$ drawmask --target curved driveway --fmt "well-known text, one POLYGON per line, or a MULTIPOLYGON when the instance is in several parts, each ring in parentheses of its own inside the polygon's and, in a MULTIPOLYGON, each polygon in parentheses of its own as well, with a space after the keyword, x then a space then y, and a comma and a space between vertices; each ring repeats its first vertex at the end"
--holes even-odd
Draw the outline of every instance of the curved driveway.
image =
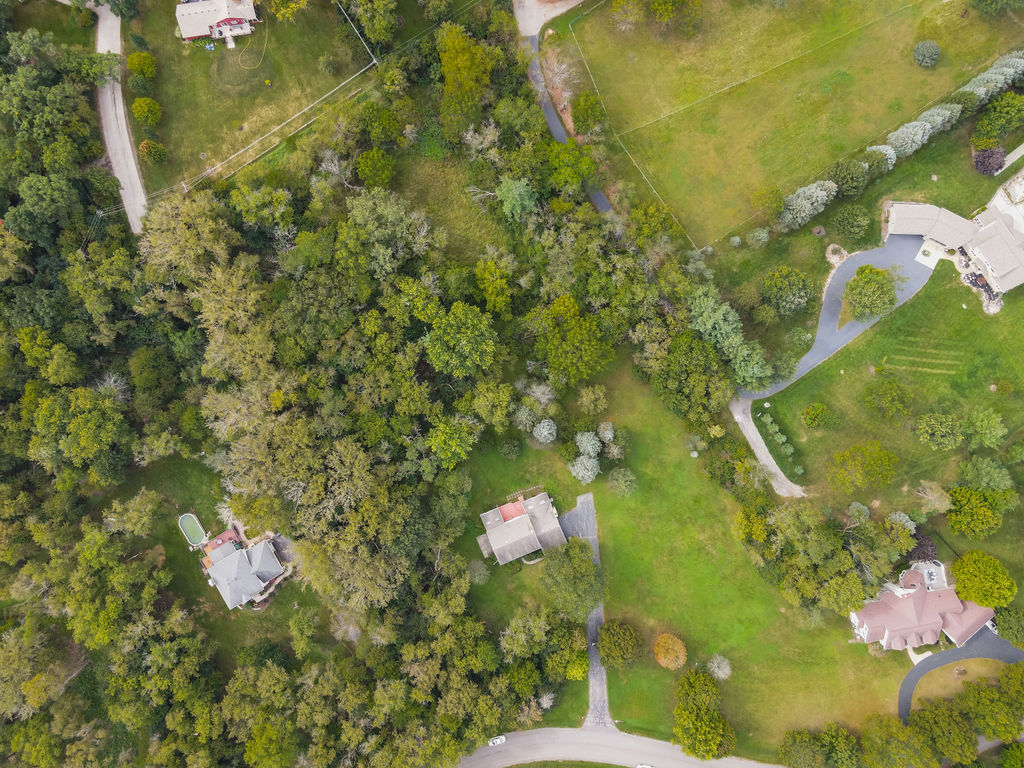
POLYGON ((877 317, 867 322, 851 320, 839 329, 838 324, 845 287, 860 266, 869 264, 883 270, 894 269, 898 276, 897 287, 897 306, 903 304, 921 290, 931 275, 934 267, 915 260, 924 238, 914 235, 890 235, 880 248, 851 255, 835 269, 826 285, 815 339, 812 348, 801 359, 793 376, 758 393, 742 392, 741 397, 756 399, 776 394, 829 358, 881 318, 877 317))
POLYGON ((612 729, 583 727, 579 728, 545 728, 508 734, 505 743, 493 747, 485 745, 459 763, 459 768, 508 768, 530 762, 569 760, 610 764, 635 768, 636 764, 644 763, 661 768, 697 768, 703 766, 717 766, 721 768, 765 768, 766 764, 735 757, 706 761, 684 755, 679 747, 667 742, 620 732, 612 729))
POLYGON ((1024 662, 1024 651, 1016 647, 987 628, 983 628, 961 647, 934 654, 919 662, 906 676, 900 686, 898 702, 898 712, 901 719, 906 720, 911 711, 914 691, 921 678, 930 671, 950 663, 975 658, 990 659, 1011 663, 1024 662))

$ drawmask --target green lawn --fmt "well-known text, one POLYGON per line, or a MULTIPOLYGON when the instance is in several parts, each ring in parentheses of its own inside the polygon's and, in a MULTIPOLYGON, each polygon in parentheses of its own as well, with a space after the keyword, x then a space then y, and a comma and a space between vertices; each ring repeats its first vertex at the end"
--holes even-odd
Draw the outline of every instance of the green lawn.
MULTIPOLYGON (((344 18, 328 0, 314 0, 290 22, 278 21, 268 13, 253 35, 238 40, 235 50, 227 50, 223 42, 217 42, 214 52, 203 49, 202 42, 184 43, 176 37, 175 4, 142 0, 139 17, 130 24, 131 31, 143 36, 157 60, 158 73, 152 96, 163 106, 163 118, 157 133, 169 152, 169 160, 161 166, 143 165, 142 170, 148 190, 157 190, 192 176, 234 154, 323 95, 367 64, 369 57, 344 18), (318 68, 318 58, 329 51, 338 66, 337 75, 326 75, 318 68)), ((136 97, 125 85, 128 104, 136 97)), ((295 130, 305 121, 299 118, 290 128, 295 130)), ((135 127, 137 141, 143 134, 135 127)))
POLYGON ((58 3, 54 0, 29 0, 13 4, 14 20, 14 27, 20 31, 34 28, 42 32, 51 32, 56 43, 81 47, 90 51, 94 48, 95 34, 95 26, 85 29, 72 21, 70 7, 58 3))
POLYGON ((754 213, 748 201, 751 188, 768 181, 788 192, 829 167, 837 159, 875 141, 963 82, 998 55, 1024 40, 1024 29, 1001 20, 988 20, 972 10, 962 17, 967 0, 924 0, 907 6, 900 0, 870 0, 853 3, 807 0, 779 9, 768 3, 752 4, 735 0, 709 0, 700 33, 688 38, 647 25, 625 34, 612 28, 609 4, 574 25, 574 31, 608 109, 611 122, 629 150, 699 245, 721 238, 754 213), (926 71, 912 62, 911 48, 924 37, 939 41, 944 54, 937 67, 926 71))
MULTIPOLYGON (((839 616, 822 627, 802 627, 775 589, 763 580, 729 530, 734 500, 702 474, 700 461, 690 458, 685 428, 632 373, 622 357, 607 381, 610 402, 609 417, 634 435, 626 460, 640 480, 639 492, 626 501, 611 494, 603 477, 589 488, 595 494, 602 558, 610 580, 606 616, 632 620, 642 629, 649 648, 658 632, 675 632, 685 640, 693 663, 720 651, 733 662, 734 677, 723 686, 724 711, 738 731, 740 754, 757 759, 774 759, 776 746, 788 728, 819 726, 831 718, 855 727, 871 712, 894 712, 898 683, 911 664, 905 655, 892 654, 882 659, 871 658, 863 645, 852 644, 847 622, 839 616)), ((541 484, 553 495, 559 510, 570 510, 580 489, 554 451, 530 450, 512 463, 483 450, 471 459, 473 511, 484 510, 516 489, 541 484)), ((676 673, 659 668, 649 656, 622 674, 609 674, 612 714, 625 730, 669 739, 676 673)), ((471 590, 473 606, 490 622, 504 620, 521 601, 539 601, 533 571, 543 564, 512 575, 499 568, 486 585, 471 590)), ((479 524, 472 520, 460 545, 467 556, 473 556, 479 524)))
POLYGON ((218 475, 200 462, 172 457, 132 471, 127 481, 117 488, 116 494, 101 501, 105 504, 113 498, 130 498, 143 486, 163 495, 167 502, 143 546, 151 548, 161 547, 166 558, 165 565, 174 574, 168 590, 195 610, 198 621, 217 646, 216 657, 219 666, 226 672, 233 668, 238 648, 266 637, 286 648, 290 648, 288 622, 296 607, 317 606, 321 615, 321 626, 317 639, 323 650, 334 644, 327 632, 329 613, 313 590, 293 576, 274 592, 263 610, 255 611, 250 608, 228 610, 216 589, 209 585, 201 569, 199 552, 192 552, 177 525, 177 517, 186 512, 194 512, 208 533, 216 535, 223 528, 214 509, 224 496, 218 475))

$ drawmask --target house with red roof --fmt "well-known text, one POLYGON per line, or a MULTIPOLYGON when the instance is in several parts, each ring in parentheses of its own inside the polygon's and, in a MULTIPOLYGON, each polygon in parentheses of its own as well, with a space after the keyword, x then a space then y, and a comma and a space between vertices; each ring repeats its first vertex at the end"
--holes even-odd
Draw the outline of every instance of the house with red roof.
POLYGON ((493 556, 502 565, 536 551, 545 551, 564 545, 567 541, 558 520, 558 514, 550 497, 545 491, 526 499, 520 494, 516 500, 497 507, 480 515, 486 532, 476 538, 484 558, 493 556))
POLYGON ((914 563, 900 575, 898 584, 888 583, 884 585, 877 599, 866 602, 862 609, 849 615, 856 637, 866 643, 879 642, 885 650, 899 650, 937 643, 941 634, 945 634, 957 647, 962 645, 994 618, 994 610, 959 598, 954 588, 947 583, 945 566, 937 561, 923 561, 914 563))

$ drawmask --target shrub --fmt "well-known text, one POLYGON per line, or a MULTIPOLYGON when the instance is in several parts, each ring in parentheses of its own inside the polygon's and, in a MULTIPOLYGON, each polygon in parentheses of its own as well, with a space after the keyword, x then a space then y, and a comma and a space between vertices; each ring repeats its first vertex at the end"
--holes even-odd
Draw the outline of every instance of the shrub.
POLYGON ((960 419, 954 415, 935 413, 928 413, 917 418, 915 426, 915 433, 921 442, 934 450, 950 450, 955 448, 963 441, 963 434, 960 428, 960 419))
POLYGON ((143 51, 137 51, 128 55, 126 62, 127 68, 131 73, 141 75, 150 80, 155 79, 157 72, 155 57, 151 53, 143 51))
POLYGON ((600 455, 602 448, 602 441, 595 432, 578 432, 575 436, 575 443, 581 455, 588 457, 595 458, 600 455))
POLYGON ((833 225, 844 236, 855 240, 860 238, 867 230, 870 223, 870 216, 868 211, 864 206, 853 204, 839 206, 833 218, 833 225))
POLYGON ((847 197, 855 197, 860 195, 866 187, 868 182, 868 168, 864 162, 854 159, 840 160, 830 171, 829 177, 837 186, 839 196, 847 197))
POLYGON ((896 154, 897 158, 904 158, 913 154, 919 149, 926 144, 932 133, 931 125, 922 121, 913 121, 905 124, 887 136, 887 144, 892 147, 896 154))
POLYGON ((685 666, 687 655, 686 647, 683 641, 675 635, 668 633, 662 633, 656 639, 654 645, 654 656, 657 663, 665 669, 675 670, 685 666))
POLYGON ((879 315, 883 315, 895 308, 897 301, 894 280, 888 273, 871 265, 862 265, 857 270, 855 277, 848 282, 842 298, 850 303, 854 318, 859 321, 865 321, 879 315))
POLYGON ((534 408, 530 406, 529 401, 520 403, 514 410, 512 414, 512 424, 518 429, 523 432, 531 432, 538 423, 538 418, 534 408))
POLYGON ((579 94, 572 102, 572 119, 575 132, 580 135, 589 135, 599 128, 605 117, 603 108, 598 94, 592 90, 586 90, 579 94))
POLYGON ((815 216, 823 211, 836 195, 838 190, 837 185, 832 180, 822 180, 800 188, 785 198, 784 209, 778 220, 778 228, 783 232, 797 230, 815 216))
POLYGON ((976 122, 971 138, 971 144, 977 150, 993 148, 998 145, 1002 137, 1024 124, 1024 95, 1010 92, 1000 95, 991 102, 976 122))
POLYGON ((1014 743, 1004 746, 999 755, 1000 763, 1001 768, 1024 768, 1024 744, 1018 743, 1014 743))
POLYGON ((614 441, 615 437, 615 428, 613 422, 609 421, 604 421, 599 424, 597 430, 597 435, 603 443, 610 443, 614 441))
POLYGON ((777 186, 769 185, 759 185, 752 194, 750 201, 753 208, 764 212, 769 222, 775 222, 781 214, 784 208, 785 202, 781 191, 777 186))
MULTIPOLYGON (((997 611, 996 621, 1000 637, 1006 640, 1019 648, 1024 649, 1024 609, 1006 607, 997 611)), ((1024 762, 1021 767, 1024 768, 1024 762)))
POLYGON ((1007 461, 1012 464, 1019 464, 1024 462, 1024 440, 1022 440, 1014 443, 1009 449, 1007 453, 1007 461))
POLYGON ((557 426, 553 420, 549 419, 543 419, 534 426, 532 432, 534 438, 539 442, 543 444, 548 444, 554 441, 557 437, 557 426))
POLYGON ((156 101, 148 97, 139 97, 133 101, 131 109, 134 118, 144 127, 154 127, 159 123, 162 116, 162 108, 156 101))
POLYGON ((811 292, 811 282, 803 272, 786 265, 781 265, 769 271, 765 276, 762 283, 761 290, 764 301, 777 312, 780 317, 789 317, 805 309, 809 300, 811 292))
POLYGON ((770 327, 776 324, 779 320, 778 314, 774 308, 768 305, 762 305, 755 308, 751 315, 754 322, 765 327, 770 327))
POLYGON ((1017 594, 1017 586, 1009 572, 997 558, 980 551, 974 550, 966 553, 955 561, 950 569, 957 583, 956 588, 958 595, 961 599, 972 601, 986 607, 1000 608, 1009 605, 1017 594))
POLYGON ((865 387, 863 397, 864 404, 882 417, 891 419, 897 416, 909 416, 910 392, 892 377, 879 369, 876 373, 876 378, 865 387))
POLYGON ((968 449, 972 451, 980 447, 991 448, 997 448, 1008 433, 1004 424, 1001 415, 989 407, 978 407, 968 412, 964 417, 961 423, 961 428, 968 444, 968 449))
POLYGON ((734 235, 729 238, 730 245, 734 248, 739 248, 742 244, 742 239, 738 235, 734 235))
POLYGON ((318 58, 318 68, 324 75, 333 76, 337 74, 339 70, 338 61, 329 53, 325 53, 318 58))
POLYGON ((768 243, 770 239, 770 232, 768 228, 762 227, 758 227, 751 231, 747 237, 747 243, 751 248, 758 249, 764 248, 768 243))
POLYGON ((689 670, 680 679, 677 685, 677 702, 674 712, 673 742, 680 745, 684 753, 706 760, 730 754, 735 748, 735 732, 718 710, 720 695, 717 682, 708 673, 697 670, 689 670))
POLYGON ((486 584, 490 578, 490 570, 482 559, 473 559, 468 563, 467 570, 470 583, 478 586, 486 584))
POLYGON ((993 458, 982 456, 974 456, 959 466, 958 473, 961 483, 984 492, 1003 492, 1012 490, 1014 485, 1008 469, 1000 462, 993 458))
POLYGON ((163 144, 152 140, 146 139, 138 147, 139 153, 149 164, 160 164, 166 161, 168 156, 166 148, 163 144))
POLYGON ((394 166, 394 160, 390 155, 379 148, 375 147, 360 154, 356 162, 356 170, 361 180, 369 187, 383 187, 387 185, 391 178, 394 166))
POLYGON ((817 402, 808 404, 801 412, 801 419, 806 426, 813 428, 819 427, 829 429, 837 429, 841 424, 841 419, 838 413, 824 403, 817 402))
POLYGON ((129 32, 129 41, 133 47, 140 51, 148 51, 149 49, 148 43, 144 37, 133 32, 129 32))
POLYGON ((582 388, 576 401, 580 409, 585 415, 594 416, 605 411, 607 408, 606 388, 602 385, 595 385, 582 388))
POLYGON ((83 7, 72 7, 71 12, 71 17, 74 23, 79 27, 83 29, 90 29, 96 24, 97 18, 96 14, 92 11, 83 7))
POLYGON ((581 681, 587 679, 589 671, 589 656, 586 650, 579 650, 572 654, 572 655, 567 663, 565 671, 566 679, 572 681, 581 681))
POLYGON ((609 474, 608 479, 610 488, 620 497, 626 497, 631 495, 636 491, 637 485, 637 479, 634 473, 626 468, 621 467, 612 470, 609 474))
POLYGON ((516 439, 505 439, 501 444, 499 448, 499 452, 502 457, 509 461, 513 461, 521 455, 522 445, 520 441, 516 439))
POLYGON ((715 654, 707 661, 706 666, 708 673, 718 681, 723 681, 728 679, 732 675, 731 663, 727 658, 720 654, 715 654))
POLYGON ((582 485, 587 485, 594 481, 600 472, 600 464, 597 458, 585 455, 581 455, 569 464, 568 468, 571 475, 582 485))
POLYGON ((950 129, 956 122, 963 108, 955 104, 940 104, 925 111, 918 118, 918 120, 929 124, 932 130, 932 135, 950 129))
POLYGON ((1005 149, 1001 147, 994 147, 976 152, 974 158, 974 166, 977 171, 983 175, 994 176, 998 174, 1002 169, 1005 163, 1006 153, 1005 149))
POLYGON ((134 74, 128 78, 128 86, 131 91, 141 96, 147 96, 151 94, 151 90, 150 81, 142 75, 134 74))
POLYGON ((1003 519, 1002 514, 990 504, 984 493, 979 490, 964 486, 953 486, 948 492, 952 507, 947 513, 947 521, 951 529, 960 534, 973 539, 984 538, 1002 526, 1003 519))
POLYGON ((915 63, 924 68, 931 68, 935 66, 940 58, 941 50, 939 45, 934 40, 926 40, 916 44, 913 50, 913 56, 915 63))
POLYGON ((882 448, 878 441, 871 441, 864 444, 855 445, 845 450, 836 452, 830 459, 828 472, 830 484, 838 490, 848 494, 867 485, 885 485, 892 481, 898 461, 896 454, 882 448))
POLYGON ((622 669, 636 659, 639 654, 641 643, 640 635, 637 629, 624 621, 610 620, 602 624, 598 631, 598 648, 603 664, 612 669, 622 669))
POLYGON ((579 455, 574 442, 567 441, 561 443, 558 448, 558 455, 567 462, 572 462, 579 455))
POLYGON ((891 146, 887 144, 877 145, 867 147, 865 151, 867 154, 880 155, 884 158, 887 166, 887 171, 893 168, 898 158, 895 149, 891 146))
POLYGON ((960 119, 964 119, 976 113, 980 105, 978 96, 974 92, 963 90, 959 90, 946 98, 946 103, 959 106, 961 107, 960 119))

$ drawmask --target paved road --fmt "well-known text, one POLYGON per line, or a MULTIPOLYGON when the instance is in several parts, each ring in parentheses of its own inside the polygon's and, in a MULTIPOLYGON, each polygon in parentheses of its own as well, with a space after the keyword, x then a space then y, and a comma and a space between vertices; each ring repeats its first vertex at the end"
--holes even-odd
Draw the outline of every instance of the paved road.
MULTIPOLYGON (((119 181, 121 195, 130 227, 134 234, 142 233, 142 218, 146 210, 146 195, 138 166, 128 125, 126 109, 119 79, 98 87, 97 106, 104 142, 114 175, 119 181)), ((114 53, 120 56, 122 52, 120 30, 121 20, 105 5, 97 6, 90 1, 86 6, 97 14, 96 49, 98 53, 114 53)), ((72 5, 71 0, 57 0, 63 4, 72 5)))
MULTIPOLYGON (((538 38, 536 33, 527 35, 520 24, 521 33, 525 35, 531 55, 528 71, 530 81, 537 93, 539 102, 543 110, 548 127, 554 138, 561 143, 566 143, 568 136, 557 112, 552 103, 539 65, 538 54, 538 38)), ((605 213, 611 210, 611 203, 600 188, 588 183, 586 186, 587 194, 598 211, 605 213)), ((579 3, 573 2, 565 6, 566 10, 579 3)), ((517 4, 517 19, 520 18, 517 4)))
POLYGON ((728 403, 731 414, 754 452, 755 456, 767 472, 772 487, 779 496, 791 498, 807 496, 803 487, 789 480, 781 470, 768 448, 758 427, 754 424, 751 412, 752 400, 745 398, 735 398, 728 403))
POLYGON ((684 755, 678 746, 665 742, 608 729, 583 727, 578 729, 560 728, 546 728, 508 734, 505 743, 494 747, 484 746, 460 762, 459 768, 503 768, 536 761, 575 760, 634 767, 640 762, 662 768, 694 768, 712 766, 723 768, 765 768, 765 764, 734 757, 719 760, 705 761, 684 755))
POLYGON ((758 393, 740 392, 741 397, 756 399, 776 394, 826 360, 880 319, 876 318, 866 322, 851 320, 839 329, 838 324, 845 287, 860 266, 869 264, 885 270, 895 267, 900 279, 897 285, 897 306, 903 304, 922 289, 935 268, 914 260, 924 240, 920 236, 904 235, 890 235, 882 247, 852 255, 842 262, 832 274, 826 286, 814 344, 809 352, 801 359, 793 376, 758 393))
POLYGON ((918 682, 928 672, 944 665, 972 658, 992 659, 1009 663, 1024 662, 1024 652, 992 632, 987 628, 983 628, 963 646, 931 655, 912 668, 901 683, 898 701, 898 714, 905 721, 911 710, 914 691, 918 682))
MULTIPOLYGON (((598 631, 604 621, 603 604, 599 604, 589 615, 587 621, 587 629, 589 668, 588 678, 589 686, 589 704, 584 726, 615 729, 614 721, 611 717, 607 686, 607 673, 601 661, 597 647, 598 631)), ((592 492, 577 496, 575 508, 561 516, 560 525, 566 537, 577 537, 589 542, 592 548, 594 562, 600 564, 600 558, 595 505, 592 492)))
MULTIPOLYGON (((113 81, 98 88, 98 110, 104 141, 114 174, 120 183, 122 199, 131 230, 138 235, 142 230, 142 218, 146 210, 146 196, 128 125, 122 90, 119 81, 113 81)), ((97 52, 121 54, 120 20, 107 5, 95 6, 91 3, 87 6, 96 12, 98 19, 96 38, 97 52)))

